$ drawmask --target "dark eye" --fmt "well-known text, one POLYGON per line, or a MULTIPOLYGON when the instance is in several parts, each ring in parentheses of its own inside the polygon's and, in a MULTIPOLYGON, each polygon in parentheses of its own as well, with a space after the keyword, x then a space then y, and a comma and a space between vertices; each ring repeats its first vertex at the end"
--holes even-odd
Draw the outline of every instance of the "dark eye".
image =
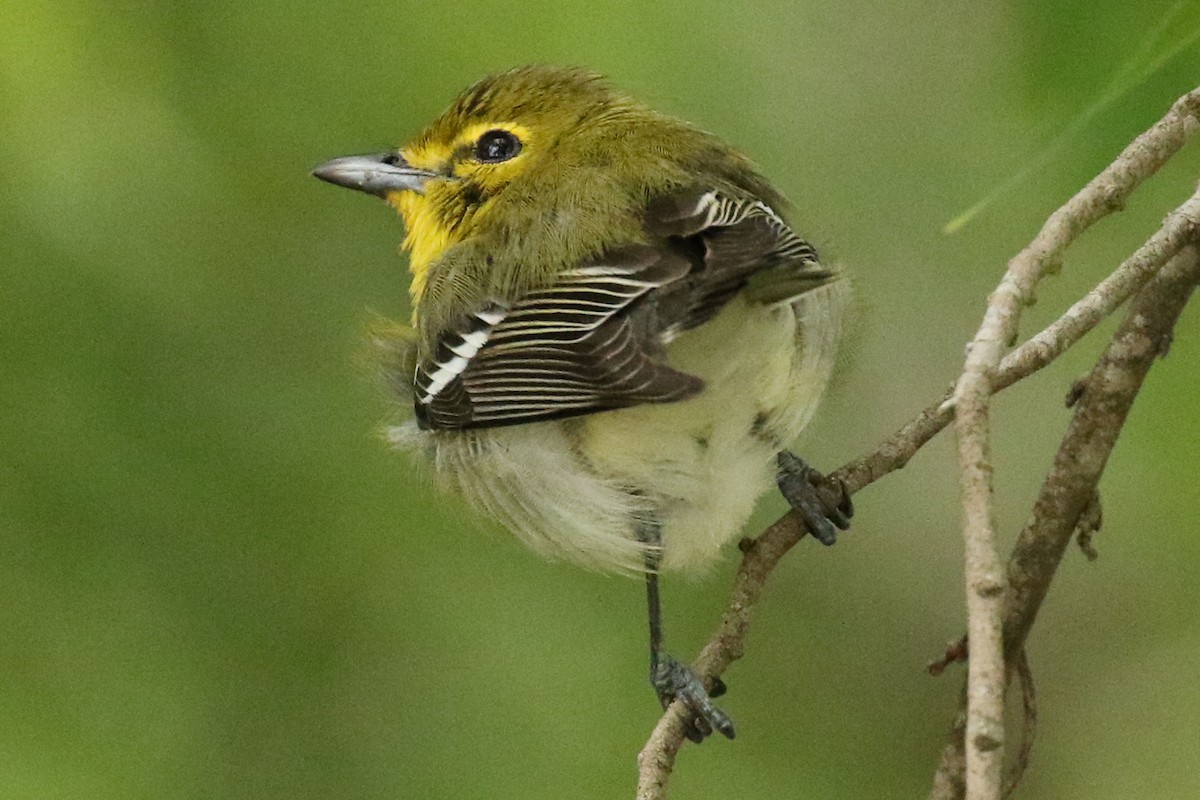
POLYGON ((477 141, 475 153, 476 160, 483 163, 497 163, 509 160, 517 155, 522 150, 522 144, 516 136, 505 130, 496 129, 485 132, 477 141))

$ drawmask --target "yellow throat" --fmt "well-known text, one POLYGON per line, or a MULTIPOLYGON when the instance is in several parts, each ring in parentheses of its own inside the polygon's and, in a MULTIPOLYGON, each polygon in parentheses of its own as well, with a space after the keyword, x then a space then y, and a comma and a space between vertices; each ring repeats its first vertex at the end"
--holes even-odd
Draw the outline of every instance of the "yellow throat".
POLYGON ((412 277, 409 289, 414 311, 414 320, 427 281, 429 269, 453 242, 450 229, 427 197, 410 191, 391 193, 386 200, 402 216, 407 231, 401 247, 409 253, 409 269, 412 277))

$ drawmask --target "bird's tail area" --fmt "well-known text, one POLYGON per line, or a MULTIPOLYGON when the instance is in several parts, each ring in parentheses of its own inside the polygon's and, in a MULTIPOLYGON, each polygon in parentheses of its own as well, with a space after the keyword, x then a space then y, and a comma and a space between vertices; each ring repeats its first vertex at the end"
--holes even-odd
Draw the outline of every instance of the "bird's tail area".
POLYGON ((750 276, 744 290, 744 295, 750 302, 773 306, 797 302, 808 293, 826 286, 831 283, 844 280, 838 272, 812 260, 787 262, 761 270, 750 276))
POLYGON ((839 358, 839 346, 853 316, 853 294, 850 282, 841 270, 821 268, 826 274, 819 284, 813 285, 786 301, 795 312, 797 349, 790 380, 794 403, 788 410, 789 419, 781 427, 796 436, 806 426, 816 411, 825 388, 829 383, 839 358))

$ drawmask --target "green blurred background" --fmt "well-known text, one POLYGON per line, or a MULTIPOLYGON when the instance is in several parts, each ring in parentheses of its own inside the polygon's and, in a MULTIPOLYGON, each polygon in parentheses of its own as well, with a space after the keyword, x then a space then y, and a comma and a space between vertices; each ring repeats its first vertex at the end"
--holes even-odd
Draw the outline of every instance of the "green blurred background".
MULTIPOLYGON (((947 238, 940 226, 1034 159, 1122 73, 1151 63, 1200 27, 1197 2, 898 4, 664 2, 235 4, 2 0, 0 57, 0 798, 427 798, 632 797, 637 752, 658 715, 645 675, 643 593, 639 583, 543 563, 430 489, 416 466, 386 449, 376 434, 394 410, 363 359, 363 327, 373 314, 406 316, 400 223, 382 203, 319 184, 307 172, 320 159, 402 143, 471 81, 489 71, 535 60, 589 65, 640 97, 737 142, 797 201, 796 227, 855 273, 862 315, 841 377, 799 449, 826 468, 864 452, 946 388, 1003 266, 1053 210, 1198 80, 1200 55, 1191 45, 1101 112, 961 233, 947 238)), ((741 735, 681 753, 674 798, 923 797, 958 694, 960 670, 933 680, 923 666, 964 629, 956 477, 945 436, 901 472, 859 495, 855 529, 831 550, 804 541, 775 575, 725 702, 741 735)), ((1031 642, 1043 731, 1022 798, 1200 797, 1200 542, 1197 514, 1200 312, 1189 309, 1169 358, 1154 369, 1104 479, 1105 524, 1094 565, 1072 548, 1031 642)), ((1061 398, 1104 343, 1096 334, 1060 363, 1001 397, 995 419, 1001 530, 1007 547, 1020 527, 1068 417, 1061 398)), ((1152 232, 1200 176, 1200 144, 1195 144, 1081 243, 1026 317, 1026 333, 1050 320, 1152 232)), ((707 637, 725 601, 735 552, 709 577, 667 580, 668 625, 675 650, 688 655, 707 637)), ((756 527, 783 511, 775 496, 763 500, 756 527)))

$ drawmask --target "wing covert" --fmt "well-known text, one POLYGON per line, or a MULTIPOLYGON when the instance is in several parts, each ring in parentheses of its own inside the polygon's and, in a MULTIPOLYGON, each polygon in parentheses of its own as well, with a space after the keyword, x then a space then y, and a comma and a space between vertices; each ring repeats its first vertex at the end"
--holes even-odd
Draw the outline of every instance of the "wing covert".
POLYGON ((650 402, 669 402, 689 397, 702 389, 703 381, 662 364, 656 342, 641 335, 630 309, 649 293, 686 275, 691 266, 684 258, 648 245, 633 245, 610 252, 595 262, 564 272, 552 287, 531 292, 510 306, 494 302, 463 320, 461 325, 443 335, 432 358, 419 363, 414 376, 415 402, 419 423, 433 429, 499 426, 574 415, 650 402))
POLYGON ((653 244, 632 244, 610 250, 592 261, 561 273, 556 284, 530 292, 511 303, 491 301, 442 334, 432 354, 418 361, 413 378, 417 420, 422 427, 436 429, 487 427, 580 415, 619 407, 683 400, 702 390, 703 380, 663 364, 663 344, 714 316, 741 291, 753 302, 768 304, 786 303, 833 278, 833 273, 821 267, 815 249, 793 232, 775 211, 759 199, 732 196, 713 190, 691 190, 664 196, 647 205, 644 230, 653 244))

